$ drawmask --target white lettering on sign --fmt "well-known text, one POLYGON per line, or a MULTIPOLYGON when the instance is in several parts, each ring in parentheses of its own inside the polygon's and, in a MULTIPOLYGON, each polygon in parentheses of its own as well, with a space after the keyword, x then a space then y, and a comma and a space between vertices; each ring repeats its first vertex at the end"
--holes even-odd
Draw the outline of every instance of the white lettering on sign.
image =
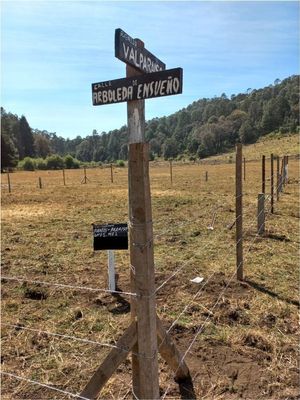
POLYGON ((98 104, 115 103, 124 101, 128 101, 132 100, 133 94, 133 86, 128 86, 130 87, 125 87, 114 89, 98 91, 99 92, 93 92, 93 102, 94 104, 98 104))
MULTIPOLYGON (((178 94, 182 92, 182 68, 177 68, 175 69, 160 71, 130 78, 125 78, 92 84, 92 97, 94 105, 98 105, 111 104, 121 102, 126 102, 134 100, 139 100, 178 94)), ((130 52, 128 56, 130 57, 130 52)))
POLYGON ((136 43, 134 39, 129 36, 129 35, 124 32, 125 31, 120 30, 121 39, 122 38, 123 38, 129 42, 134 46, 136 46, 136 43))
MULTIPOLYGON (((148 83, 142 83, 137 85, 136 94, 136 97, 138 100, 143 99, 150 98, 154 96, 162 96, 176 94, 178 93, 180 86, 179 78, 170 76, 169 75, 168 79, 152 81, 148 83)), ((115 88, 115 89, 102 90, 97 92, 93 92, 93 104, 100 104, 115 103, 123 101, 129 101, 133 99, 134 89, 136 85, 131 85, 131 86, 115 88)))
POLYGON ((136 47, 135 48, 131 47, 125 43, 123 41, 122 46, 123 44, 123 50, 125 59, 134 65, 138 68, 148 73, 154 72, 161 71, 163 70, 160 65, 143 54, 143 50, 136 47))
POLYGON ((99 84, 94 84, 93 86, 94 90, 98 90, 98 89, 106 87, 110 87, 111 86, 111 82, 109 81, 105 82, 103 82, 99 84))
POLYGON ((94 237, 116 237, 126 235, 128 230, 127 226, 116 226, 114 227, 105 227, 95 228, 94 231, 94 237))
POLYGON ((167 80, 151 81, 153 82, 139 84, 138 86, 137 95, 137 99, 142 99, 160 95, 161 96, 176 94, 178 93, 180 86, 179 78, 170 76, 167 80))

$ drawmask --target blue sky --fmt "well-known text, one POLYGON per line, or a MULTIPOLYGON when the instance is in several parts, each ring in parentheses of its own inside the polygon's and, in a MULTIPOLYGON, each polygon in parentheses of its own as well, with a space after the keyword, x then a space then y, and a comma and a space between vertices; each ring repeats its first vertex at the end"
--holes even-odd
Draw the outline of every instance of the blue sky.
POLYGON ((145 47, 165 63, 168 68, 182 67, 184 75, 183 94, 164 98, 146 100, 146 119, 170 114, 203 97, 219 96, 224 92, 228 95, 244 92, 249 88, 260 88, 299 72, 299 7, 298 2, 280 1, 251 2, 243 1, 175 1, 74 1, 53 1, 1 0, 1 60, 2 64, 1 79, 1 105, 8 111, 25 116, 32 128, 45 129, 65 137, 86 136, 96 129, 99 133, 120 127, 126 123, 126 103, 93 107, 91 97, 91 83, 125 77, 125 64, 114 57, 114 30, 120 27, 131 36, 145 41, 145 47))

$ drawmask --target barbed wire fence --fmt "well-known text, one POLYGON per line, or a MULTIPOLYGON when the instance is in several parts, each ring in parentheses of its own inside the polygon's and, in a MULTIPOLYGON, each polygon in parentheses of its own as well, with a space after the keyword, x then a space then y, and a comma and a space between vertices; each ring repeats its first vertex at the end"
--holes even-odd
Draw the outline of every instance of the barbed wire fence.
MULTIPOLYGON (((79 337, 24 326, 21 324, 9 324, 1 321, 1 326, 14 329, 18 331, 25 331, 48 335, 60 339, 74 340, 83 343, 102 347, 115 348, 123 352, 131 353, 142 359, 146 355, 139 353, 133 353, 128 349, 120 347, 110 343, 102 342, 84 338, 77 338, 79 337)), ((49 286, 59 290, 80 290, 84 291, 117 294, 128 296, 138 297, 136 293, 116 290, 116 291, 105 289, 80 286, 41 281, 11 276, 3 276, 2 274, 1 279, 3 283, 11 281, 22 283, 25 282, 33 284, 49 286)), ((236 273, 236 269, 228 280, 226 285, 219 295, 213 306, 207 309, 208 315, 196 332, 181 358, 178 369, 183 363, 200 334, 203 332, 204 327, 214 315, 214 311, 218 305, 233 279, 236 273)), ((42 383, 11 372, 1 370, 1 374, 9 378, 19 380, 51 390, 72 398, 87 399, 77 394, 73 393, 67 390, 60 389, 51 384, 42 383)), ((170 333, 173 328, 194 301, 199 299, 205 288, 212 280, 218 271, 213 271, 204 281, 203 283, 177 316, 169 327, 166 332, 170 333)), ((210 244, 210 241, 179 267, 174 271, 159 285, 151 296, 155 296, 170 280, 175 278, 178 274, 186 268, 188 264, 197 259, 210 244)), ((209 227, 213 228, 217 211, 223 207, 219 204, 213 206, 209 214, 212 219, 209 227)), ((260 238, 258 231, 254 236, 245 253, 244 261, 246 259, 255 242, 258 237, 260 238)), ((243 238, 251 230, 256 221, 253 221, 243 233, 243 238)), ((181 228, 189 226, 190 222, 186 222, 175 225, 176 228, 181 228)), ((170 383, 162 395, 162 399, 165 399, 170 388, 170 383)), ((156 235, 156 237, 164 236, 169 231, 168 229, 156 235)), ((267 218, 271 213, 271 204, 265 213, 267 218)), ((265 197, 265 201, 271 201, 271 195, 265 197)), ((165 339, 164 338, 158 347, 158 350, 162 346, 165 339)), ((229 247, 237 245, 234 241, 229 247)), ((251 206, 249 204, 248 212, 251 206)), ((240 217, 239 215, 234 222, 240 217)), ((241 267, 238 264, 237 268, 241 267)))

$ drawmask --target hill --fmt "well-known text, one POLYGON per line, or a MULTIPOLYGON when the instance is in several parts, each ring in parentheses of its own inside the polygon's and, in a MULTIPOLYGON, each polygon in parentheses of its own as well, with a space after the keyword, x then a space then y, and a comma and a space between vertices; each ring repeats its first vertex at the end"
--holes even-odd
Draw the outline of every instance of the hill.
MULTIPOLYGON (((205 98, 194 102, 185 108, 167 117, 155 118, 146 122, 146 139, 150 142, 151 150, 151 157, 180 158, 185 156, 197 158, 203 158, 230 150, 238 141, 244 144, 256 142, 260 138, 272 132, 284 133, 295 133, 299 127, 299 75, 295 75, 281 81, 277 79, 273 84, 258 90, 247 89, 247 93, 232 95, 230 99, 224 94, 209 100, 205 98)), ((120 159, 127 159, 127 126, 107 132, 98 133, 95 128, 91 135, 84 138, 79 136, 72 140, 63 138, 54 133, 30 128, 24 116, 20 118, 1 109, 2 123, 2 165, 16 165, 17 160, 29 156, 45 157, 52 153, 63 155, 70 154, 82 161, 108 162, 120 159)))

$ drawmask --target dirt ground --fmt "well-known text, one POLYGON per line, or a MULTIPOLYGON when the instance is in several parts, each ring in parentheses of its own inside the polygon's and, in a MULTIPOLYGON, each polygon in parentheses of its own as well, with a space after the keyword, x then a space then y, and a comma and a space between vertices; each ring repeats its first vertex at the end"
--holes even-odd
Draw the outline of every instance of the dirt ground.
MULTIPOLYGON (((173 373, 160 356, 159 365, 161 399, 284 399, 299 399, 298 328, 299 295, 298 276, 299 220, 298 197, 299 172, 297 159, 289 161, 289 180, 275 205, 274 215, 269 213, 271 203, 267 200, 266 234, 258 237, 256 226, 257 196, 261 189, 261 162, 247 163, 243 190, 244 224, 244 282, 237 282, 235 276, 235 164, 206 165, 173 163, 173 181, 171 185, 168 163, 152 163, 150 167, 155 251, 156 285, 161 287, 157 293, 157 312, 189 365, 192 382, 175 383, 173 373), (199 285, 190 281, 197 276, 205 278, 199 285)), ((110 349, 98 343, 114 344, 130 322, 130 296, 125 294, 113 295, 83 288, 107 289, 107 255, 105 251, 93 252, 91 223, 128 222, 127 168, 114 168, 114 183, 111 183, 109 168, 87 169, 88 184, 82 184, 83 170, 65 170, 67 186, 63 185, 62 171, 15 172, 10 175, 12 192, 8 193, 6 175, 2 174, 2 309, 1 313, 2 343, 1 359, 2 371, 52 386, 67 393, 79 394, 110 349), (91 341, 80 342, 68 337, 55 337, 48 333, 56 333, 91 341), (74 288, 62 288, 31 281, 70 285, 74 288), (39 176, 42 180, 42 190, 38 186, 39 176)), ((70 396, 6 375, 2 375, 2 399, 64 399, 70 396)), ((101 399, 131 399, 131 363, 129 357, 111 378, 100 395, 101 399)), ((130 293, 129 251, 115 251, 118 278, 118 290, 130 293)), ((266 194, 270 193, 270 172, 268 163, 266 194)))

